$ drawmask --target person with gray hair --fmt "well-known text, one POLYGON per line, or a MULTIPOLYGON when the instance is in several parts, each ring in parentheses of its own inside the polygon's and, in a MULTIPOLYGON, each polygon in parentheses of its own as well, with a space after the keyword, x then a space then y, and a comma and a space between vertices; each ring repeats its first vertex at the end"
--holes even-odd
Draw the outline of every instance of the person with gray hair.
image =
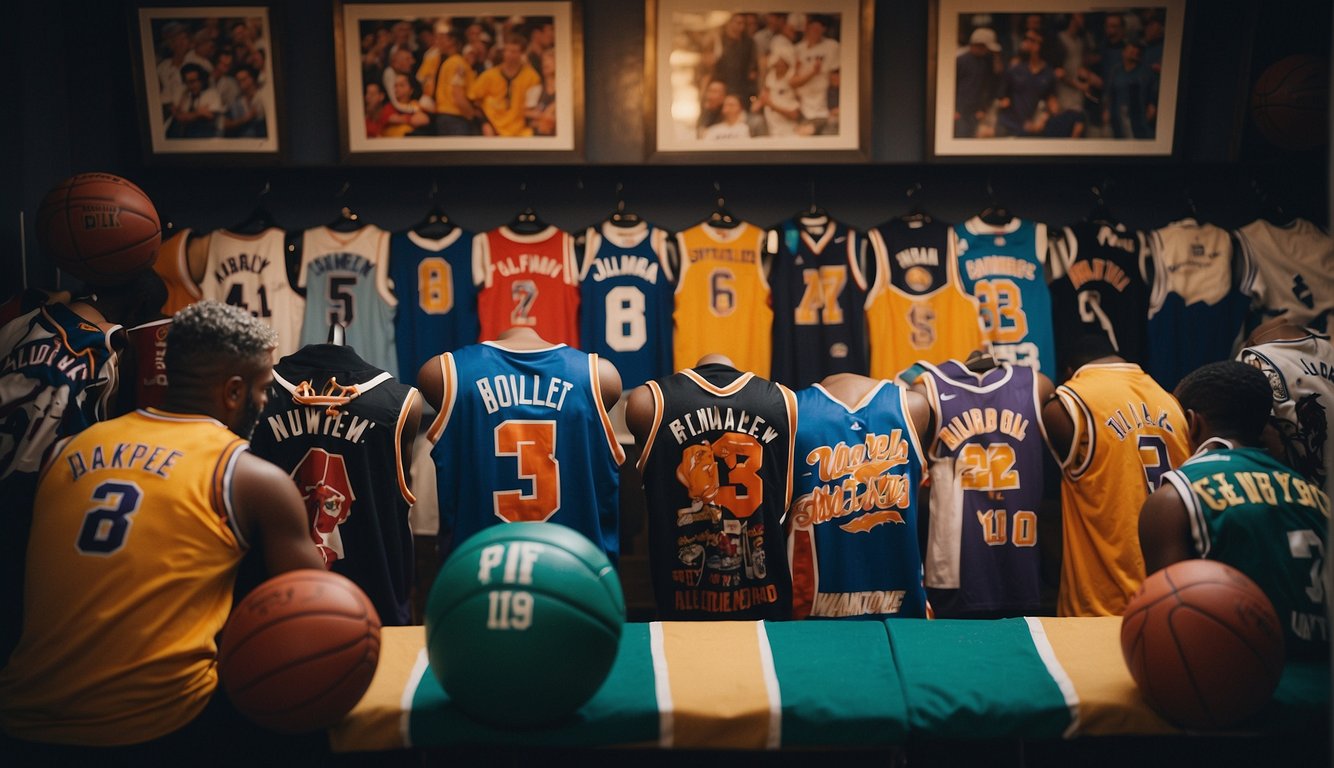
MULTIPOLYGON (((324 566, 308 531, 303 501, 287 473, 250 453, 247 438, 268 398, 276 339, 272 330, 245 311, 207 299, 176 313, 165 358, 169 385, 164 407, 142 409, 92 426, 56 448, 39 481, 26 567, 21 637, 10 662, 0 673, 0 724, 23 762, 75 761, 112 754, 128 763, 194 755, 200 743, 215 749, 254 750, 265 736, 242 720, 218 692, 217 635, 230 615, 233 587, 243 556, 255 549, 269 574, 324 566)), ((229 754, 224 763, 246 756, 229 754)))

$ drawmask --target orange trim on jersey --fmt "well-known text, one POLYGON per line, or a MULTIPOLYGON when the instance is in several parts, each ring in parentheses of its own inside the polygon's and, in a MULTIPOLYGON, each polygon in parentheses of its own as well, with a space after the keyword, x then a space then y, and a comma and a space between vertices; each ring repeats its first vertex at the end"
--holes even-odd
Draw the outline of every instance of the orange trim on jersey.
POLYGON ((651 380, 646 383, 653 397, 655 410, 653 422, 639 458, 636 463, 636 467, 642 475, 652 449, 662 420, 664 409, 664 398, 660 388, 656 381, 651 380))
POLYGON ((682 369, 681 373, 692 380, 699 387, 712 394, 719 396, 730 396, 744 388, 755 375, 753 372, 743 372, 734 381, 722 388, 717 387, 709 382, 692 368, 682 369))
MULTIPOLYGON (((43 307, 41 312, 46 316, 61 338, 61 342, 65 349, 77 358, 81 357, 85 358, 91 375, 97 375, 96 361, 92 349, 85 349, 81 351, 75 351, 69 340, 65 328, 43 307)), ((104 330, 104 345, 110 351, 110 334, 122 326, 114 325, 110 330, 104 330)), ((96 326, 100 329, 100 325, 83 318, 75 313, 81 323, 96 326)))
POLYGON ((588 359, 593 400, 594 400, 612 456, 618 466, 624 463, 625 454, 615 435, 615 431, 601 395, 600 377, 597 364, 600 357, 596 354, 589 354, 588 359))
POLYGON ((402 449, 402 437, 404 428, 411 411, 411 407, 419 396, 417 388, 410 388, 409 393, 405 398, 396 423, 394 446, 397 478, 400 492, 404 500, 410 505, 415 504, 416 500, 408 482, 403 460, 402 449))
POLYGON ((442 380, 442 396, 439 412, 428 429, 427 438, 431 443, 435 443, 439 438, 449 419, 456 395, 454 378, 455 370, 452 354, 447 352, 437 357, 441 372, 442 380))
POLYGON ((789 420, 789 442, 788 463, 786 477, 785 500, 783 506, 783 513, 779 523, 784 523, 787 518, 787 511, 791 504, 792 498, 795 455, 795 439, 797 431, 797 405, 794 393, 782 384, 776 384, 784 398, 789 420))

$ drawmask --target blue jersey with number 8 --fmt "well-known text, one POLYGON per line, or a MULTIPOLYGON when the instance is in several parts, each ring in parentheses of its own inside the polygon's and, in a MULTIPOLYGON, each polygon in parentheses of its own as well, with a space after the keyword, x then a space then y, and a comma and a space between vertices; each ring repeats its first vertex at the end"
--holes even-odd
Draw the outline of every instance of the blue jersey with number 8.
POLYGON ((607 358, 616 366, 621 375, 625 391, 672 372, 672 294, 674 287, 672 270, 665 256, 667 233, 644 222, 628 227, 605 222, 600 227, 588 229, 581 271, 581 338, 583 348, 607 358))

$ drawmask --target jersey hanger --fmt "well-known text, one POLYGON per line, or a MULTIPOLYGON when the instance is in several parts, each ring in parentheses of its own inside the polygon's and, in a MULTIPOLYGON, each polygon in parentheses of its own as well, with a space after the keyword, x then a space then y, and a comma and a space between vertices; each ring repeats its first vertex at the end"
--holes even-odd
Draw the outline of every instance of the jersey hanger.
POLYGON ((434 240, 442 239, 450 234, 456 229, 438 200, 438 183, 433 180, 429 198, 433 204, 424 217, 411 227, 412 231, 423 237, 434 240))
POLYGON ((623 194, 623 184, 620 182, 616 182, 616 204, 612 213, 609 217, 609 221, 616 226, 629 228, 638 225, 642 221, 641 217, 634 213, 627 211, 623 194))
POLYGON ((706 221, 707 224, 714 227, 728 229, 736 227, 739 223, 735 216, 727 209, 725 198, 722 193, 720 184, 715 180, 714 187, 717 195, 715 208, 706 221))
POLYGON ((1012 217, 1007 208, 997 202, 993 185, 989 177, 985 186, 989 203, 978 216, 981 221, 992 226, 1002 226, 1009 223, 1012 217))
POLYGON ((927 222, 931 222, 931 217, 922 209, 921 202, 921 196, 922 186, 920 182, 915 182, 905 192, 906 199, 911 205, 908 212, 900 219, 908 223, 927 222))
MULTIPOLYGON (((353 232, 363 228, 366 224, 349 205, 345 204, 340 209, 339 214, 327 225, 329 229, 341 232, 353 232)), ((350 182, 345 181, 337 197, 343 200, 350 188, 350 182)))
POLYGON ((1086 222, 1116 224, 1117 222, 1106 202, 1105 194, 1112 184, 1111 179, 1104 179, 1101 184, 1096 184, 1090 187, 1095 200, 1094 205, 1085 218, 1086 222))
POLYGON ((257 196, 256 205, 247 218, 228 228, 230 232, 237 234, 257 234, 270 228, 274 228, 278 226, 263 201, 265 197, 271 190, 270 182, 266 181, 264 186, 257 196))
POLYGON ((528 202, 507 225, 510 230, 519 234, 536 234, 545 230, 549 226, 538 214, 533 206, 529 195, 527 182, 523 181, 520 185, 520 196, 528 202))

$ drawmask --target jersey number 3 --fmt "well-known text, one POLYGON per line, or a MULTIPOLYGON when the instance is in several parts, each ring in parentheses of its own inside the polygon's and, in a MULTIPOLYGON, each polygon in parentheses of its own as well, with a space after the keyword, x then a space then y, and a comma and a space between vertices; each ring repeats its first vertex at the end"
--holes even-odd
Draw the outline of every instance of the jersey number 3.
POLYGON ((555 455, 556 443, 556 422, 551 420, 511 420, 500 423, 494 430, 494 453, 496 457, 513 457, 517 462, 517 473, 520 481, 529 484, 529 491, 517 490, 493 491, 494 514, 505 522, 546 521, 559 509, 561 504, 559 462, 555 455))

